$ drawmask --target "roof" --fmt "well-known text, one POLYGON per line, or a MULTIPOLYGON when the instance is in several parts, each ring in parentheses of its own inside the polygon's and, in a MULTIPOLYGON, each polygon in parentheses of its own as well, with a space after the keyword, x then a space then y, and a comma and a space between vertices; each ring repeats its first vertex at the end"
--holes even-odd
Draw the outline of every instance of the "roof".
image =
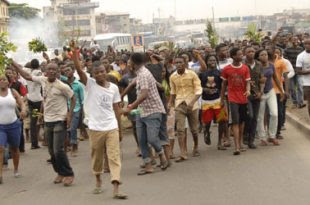
POLYGON ((107 16, 129 16, 130 14, 125 12, 121 12, 107 11, 99 11, 101 12, 96 12, 96 15, 103 14, 105 14, 107 16))
POLYGON ((6 0, 0 0, 2 1, 8 5, 10 5, 10 3, 6 0))
POLYGON ((105 34, 100 34, 95 36, 94 40, 100 40, 107 39, 111 39, 115 37, 122 37, 124 36, 129 37, 132 35, 128 33, 107 33, 105 34))

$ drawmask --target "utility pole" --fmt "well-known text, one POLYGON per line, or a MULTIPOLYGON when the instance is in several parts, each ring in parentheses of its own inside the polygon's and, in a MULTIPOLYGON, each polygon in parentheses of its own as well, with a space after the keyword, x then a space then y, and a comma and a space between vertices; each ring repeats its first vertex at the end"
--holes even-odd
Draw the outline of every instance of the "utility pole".
POLYGON ((177 13, 176 0, 174 0, 174 16, 176 20, 177 17, 177 15, 176 17, 177 13))
POLYGON ((215 20, 214 7, 212 5, 212 19, 214 30, 215 28, 215 20))

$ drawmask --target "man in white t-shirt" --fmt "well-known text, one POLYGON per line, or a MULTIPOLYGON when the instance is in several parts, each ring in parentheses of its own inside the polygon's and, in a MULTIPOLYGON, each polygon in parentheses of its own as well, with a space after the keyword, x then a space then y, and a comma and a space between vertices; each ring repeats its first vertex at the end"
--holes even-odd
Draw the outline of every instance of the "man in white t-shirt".
POLYGON ((12 64, 22 77, 29 81, 32 81, 41 84, 43 91, 44 124, 45 129, 44 130, 45 137, 47 138, 48 144, 48 149, 50 154, 53 167, 55 171, 58 175, 54 181, 55 184, 64 183, 65 186, 70 186, 73 182, 74 178, 74 174, 69 162, 66 152, 64 150, 64 144, 67 133, 67 129, 70 128, 72 116, 76 101, 73 92, 70 87, 59 80, 57 78, 59 71, 58 65, 51 63, 47 65, 46 72, 47 77, 43 76, 33 76, 22 69, 23 68, 14 62, 12 64), (68 108, 67 100, 70 100, 70 107, 68 108))
POLYGON ((305 99, 308 103, 308 112, 310 117, 310 38, 308 38, 304 40, 304 43, 305 51, 304 51, 298 55, 296 63, 296 70, 297 74, 301 76, 301 80, 303 87, 304 95, 305 99))
POLYGON ((119 193, 121 165, 120 152, 121 129, 120 122, 120 109, 119 104, 121 101, 120 94, 117 86, 107 81, 106 78, 107 73, 104 66, 98 61, 94 62, 92 72, 93 78, 89 78, 81 68, 77 54, 77 50, 72 43, 73 58, 76 69, 80 77, 80 81, 86 86, 85 91, 86 92, 85 99, 84 108, 88 118, 89 135, 91 147, 92 168, 93 172, 96 177, 96 187, 93 192, 94 194, 98 194, 102 192, 102 187, 101 174, 103 174, 103 157, 105 152, 107 153, 108 163, 110 169, 111 181, 114 187, 113 195, 115 199, 127 199, 127 196, 119 193))
MULTIPOLYGON (((35 82, 31 81, 27 81, 28 94, 27 95, 29 111, 31 117, 30 118, 30 127, 31 145, 31 149, 37 149, 41 147, 38 144, 38 137, 40 126, 37 125, 37 123, 38 117, 32 115, 33 110, 35 110, 40 111, 43 98, 41 92, 42 87, 40 83, 35 82)), ((33 76, 42 76, 42 73, 40 69, 40 65, 38 60, 37 59, 33 59, 30 64, 30 68, 23 69, 26 71, 26 72, 33 76)))

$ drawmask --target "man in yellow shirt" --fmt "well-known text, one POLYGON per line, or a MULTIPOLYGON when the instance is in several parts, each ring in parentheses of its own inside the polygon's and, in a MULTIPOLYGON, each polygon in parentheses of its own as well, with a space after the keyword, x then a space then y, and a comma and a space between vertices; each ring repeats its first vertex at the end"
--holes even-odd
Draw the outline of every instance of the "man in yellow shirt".
POLYGON ((202 93, 202 89, 200 80, 196 73, 192 71, 187 68, 186 59, 182 57, 175 57, 175 63, 177 71, 171 75, 170 80, 171 92, 171 96, 169 104, 169 108, 175 107, 175 112, 177 132, 179 144, 181 153, 180 157, 175 162, 181 162, 187 159, 185 135, 185 121, 187 117, 190 129, 192 133, 194 142, 193 155, 195 157, 200 155, 198 151, 198 127, 199 123, 198 114, 198 100, 202 93))

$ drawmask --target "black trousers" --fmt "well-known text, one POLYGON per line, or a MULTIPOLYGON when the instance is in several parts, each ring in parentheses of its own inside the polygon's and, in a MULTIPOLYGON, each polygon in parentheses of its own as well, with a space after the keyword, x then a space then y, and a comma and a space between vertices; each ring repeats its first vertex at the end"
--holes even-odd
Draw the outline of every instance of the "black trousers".
POLYGON ((281 128, 284 124, 284 102, 280 100, 281 98, 280 96, 282 95, 278 94, 277 95, 278 114, 278 120, 277 135, 280 135, 281 133, 281 128))
POLYGON ((244 136, 245 140, 248 141, 248 144, 253 144, 255 139, 257 124, 258 115, 260 104, 260 100, 254 99, 249 98, 248 103, 248 112, 247 119, 245 123, 245 127, 244 136))
POLYGON ((45 122, 44 131, 46 137, 48 142, 48 148, 54 170, 58 175, 67 177, 70 176, 74 176, 74 174, 69 162, 67 155, 64 149, 64 144, 67 133, 66 127, 66 123, 63 121, 59 121, 55 122, 45 122))
POLYGON ((38 129, 37 122, 38 118, 37 117, 33 117, 32 114, 33 110, 36 109, 40 112, 41 106, 42 101, 37 102, 33 102, 29 100, 28 99, 28 104, 30 116, 30 134, 32 147, 34 147, 38 146, 38 129))

